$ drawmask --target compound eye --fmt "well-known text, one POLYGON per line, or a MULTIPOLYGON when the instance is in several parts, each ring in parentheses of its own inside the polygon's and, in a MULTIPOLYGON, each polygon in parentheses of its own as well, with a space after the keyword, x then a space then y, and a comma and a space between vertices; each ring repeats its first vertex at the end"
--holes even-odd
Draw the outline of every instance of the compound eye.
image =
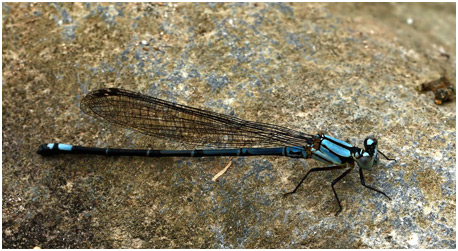
POLYGON ((357 161, 359 166, 364 169, 371 169, 372 167, 375 163, 374 158, 367 153, 363 153, 363 155, 357 161))
POLYGON ((370 159, 367 157, 363 157, 359 159, 361 160, 359 161, 361 165, 366 166, 368 163, 370 159))

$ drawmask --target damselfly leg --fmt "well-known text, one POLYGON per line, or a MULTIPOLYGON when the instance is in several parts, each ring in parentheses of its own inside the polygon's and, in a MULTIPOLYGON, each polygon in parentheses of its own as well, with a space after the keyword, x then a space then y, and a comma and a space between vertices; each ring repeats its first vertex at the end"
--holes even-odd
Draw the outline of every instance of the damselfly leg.
POLYGON ((392 161, 390 160, 392 160, 396 162, 396 159, 392 159, 388 158, 385 154, 378 150, 376 151, 379 153, 388 160, 392 161))
POLYGON ((335 216, 336 216, 342 211, 342 207, 339 199, 334 187, 334 185, 349 173, 353 170, 354 166, 354 164, 350 164, 350 168, 348 169, 338 177, 334 180, 332 181, 331 186, 334 193, 334 194, 339 206, 339 210, 336 212, 335 216))
MULTIPOLYGON (((328 171, 333 170, 342 169, 346 168, 346 164, 342 165, 330 166, 325 167, 313 168, 308 171, 299 183, 292 192, 285 193, 284 196, 286 197, 292 194, 297 192, 298 189, 307 177, 311 172, 324 171, 328 171)), ((350 172, 354 169, 354 164, 351 164, 349 169, 348 169, 338 177, 334 180, 331 182, 331 186, 339 206, 339 210, 335 213, 336 217, 342 210, 342 207, 339 199, 334 187, 334 185, 338 182, 350 172)))
POLYGON ((336 166, 331 166, 315 168, 310 169, 305 175, 299 183, 292 192, 285 193, 284 195, 285 197, 295 193, 307 177, 311 172, 322 171, 327 171, 332 170, 341 169, 345 168, 345 165, 338 165, 336 166))
POLYGON ((361 184, 365 187, 382 194, 387 197, 387 198, 391 200, 391 198, 386 194, 384 192, 372 187, 365 184, 362 168, 359 168, 359 172, 360 176, 361 184))

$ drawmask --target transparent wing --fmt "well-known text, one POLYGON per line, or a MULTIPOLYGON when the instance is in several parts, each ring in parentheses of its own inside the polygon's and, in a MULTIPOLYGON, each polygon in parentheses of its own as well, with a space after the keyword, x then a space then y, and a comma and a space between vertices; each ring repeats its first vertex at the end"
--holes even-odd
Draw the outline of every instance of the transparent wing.
POLYGON ((269 124, 247 121, 231 116, 226 115, 178 104, 160 99, 125 90, 113 88, 95 90, 84 97, 81 103, 81 109, 86 113, 95 117, 100 117, 106 120, 135 130, 147 135, 171 139, 184 142, 194 146, 206 146, 211 145, 223 148, 231 147, 266 146, 304 145, 312 143, 312 135, 306 134, 283 127, 269 124))

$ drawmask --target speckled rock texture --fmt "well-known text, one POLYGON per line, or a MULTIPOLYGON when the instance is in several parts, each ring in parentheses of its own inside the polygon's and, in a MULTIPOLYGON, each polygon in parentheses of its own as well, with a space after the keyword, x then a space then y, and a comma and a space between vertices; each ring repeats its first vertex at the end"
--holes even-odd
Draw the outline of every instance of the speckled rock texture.
POLYGON ((419 84, 440 78, 444 72, 454 85, 456 80, 456 3, 430 4, 425 3, 375 4, 297 3, 293 4, 235 3, 224 4, 202 3, 127 4, 119 3, 3 3, 2 141, 2 243, 4 248, 377 248, 456 248, 456 99, 438 106, 434 102, 434 93, 418 93, 419 84), (372 135, 378 138, 381 151, 398 162, 384 160, 370 172, 365 172, 366 182, 386 192, 392 200, 362 187, 356 169, 335 186, 343 205, 342 214, 334 216, 338 207, 329 183, 343 171, 313 173, 295 195, 283 199, 282 194, 292 190, 309 168, 320 167, 321 163, 281 157, 235 157, 230 169, 216 183, 210 179, 228 163, 229 157, 199 158, 160 158, 81 156, 58 156, 46 158, 35 154, 39 144, 56 142, 101 147, 187 149, 186 145, 168 140, 159 140, 88 116, 80 111, 79 102, 89 91, 105 87, 120 87, 180 103, 250 120, 272 123, 309 133, 323 132, 361 147, 365 137, 372 135))

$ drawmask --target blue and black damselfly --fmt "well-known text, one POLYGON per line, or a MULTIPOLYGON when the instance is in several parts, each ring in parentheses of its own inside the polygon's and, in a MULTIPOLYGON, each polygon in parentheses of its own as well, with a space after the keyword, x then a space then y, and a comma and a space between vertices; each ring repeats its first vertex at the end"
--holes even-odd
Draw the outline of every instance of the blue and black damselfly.
POLYGON ((147 135, 178 140, 196 148, 211 145, 217 145, 219 149, 171 150, 144 150, 83 147, 57 143, 44 144, 39 147, 37 153, 46 156, 64 153, 69 154, 90 154, 110 156, 131 156, 162 157, 179 156, 188 157, 273 155, 307 159, 311 158, 328 164, 328 166, 310 169, 305 175, 293 191, 285 194, 285 196, 295 193, 311 172, 346 169, 343 173, 330 183, 339 207, 336 215, 341 211, 342 207, 334 186, 338 182, 350 172, 357 164, 362 185, 385 196, 390 199, 384 192, 365 184, 363 169, 369 170, 379 162, 379 153, 388 160, 394 160, 389 158, 377 149, 377 140, 371 136, 364 140, 364 149, 353 146, 346 142, 321 133, 312 135, 271 124, 247 121, 234 117, 174 103, 130 91, 114 88, 95 90, 85 96, 81 103, 81 109, 88 114, 135 130, 147 135))

